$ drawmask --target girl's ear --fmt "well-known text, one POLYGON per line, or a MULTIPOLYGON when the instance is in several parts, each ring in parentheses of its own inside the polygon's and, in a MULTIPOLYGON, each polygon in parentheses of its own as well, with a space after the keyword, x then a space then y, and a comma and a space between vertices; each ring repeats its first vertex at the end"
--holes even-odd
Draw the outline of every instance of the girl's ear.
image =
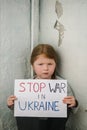
POLYGON ((34 72, 34 65, 32 65, 32 68, 34 72))
POLYGON ((34 64, 33 66, 32 64, 32 68, 34 75, 35 73, 34 64))

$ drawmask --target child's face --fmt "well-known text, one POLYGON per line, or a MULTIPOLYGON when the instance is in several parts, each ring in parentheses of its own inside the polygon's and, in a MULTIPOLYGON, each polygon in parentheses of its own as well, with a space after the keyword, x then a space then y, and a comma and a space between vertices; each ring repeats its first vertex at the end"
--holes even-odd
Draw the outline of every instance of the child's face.
POLYGON ((34 61, 33 65, 33 69, 36 74, 38 78, 43 79, 51 79, 52 76, 55 70, 56 66, 56 64, 54 60, 46 57, 46 56, 42 54, 43 55, 39 55, 37 59, 34 61))

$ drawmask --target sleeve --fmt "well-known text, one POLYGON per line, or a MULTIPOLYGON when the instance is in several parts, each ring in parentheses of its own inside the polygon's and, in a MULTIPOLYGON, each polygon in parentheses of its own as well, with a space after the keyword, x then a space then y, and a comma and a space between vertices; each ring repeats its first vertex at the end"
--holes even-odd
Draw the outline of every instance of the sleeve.
MULTIPOLYGON (((73 90, 72 89, 68 84, 67 87, 67 96, 74 96, 75 97, 73 90)), ((71 108, 71 112, 74 113, 76 113, 78 111, 79 105, 77 99, 75 98, 76 102, 76 106, 71 108)))

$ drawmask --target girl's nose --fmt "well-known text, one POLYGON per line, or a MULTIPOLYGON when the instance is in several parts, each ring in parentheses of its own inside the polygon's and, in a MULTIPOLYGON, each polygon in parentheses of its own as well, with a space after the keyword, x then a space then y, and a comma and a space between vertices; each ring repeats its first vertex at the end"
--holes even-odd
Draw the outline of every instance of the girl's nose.
POLYGON ((48 65, 44 65, 44 70, 48 70, 48 65))

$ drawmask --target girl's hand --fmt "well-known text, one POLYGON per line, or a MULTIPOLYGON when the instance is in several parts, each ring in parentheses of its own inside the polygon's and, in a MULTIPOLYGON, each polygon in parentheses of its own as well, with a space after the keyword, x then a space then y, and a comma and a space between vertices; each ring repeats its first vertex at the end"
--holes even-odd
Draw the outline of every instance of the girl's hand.
POLYGON ((74 96, 68 96, 63 99, 63 103, 67 104, 69 108, 70 107, 75 107, 76 105, 76 100, 74 96))
POLYGON ((10 109, 11 108, 14 106, 14 101, 17 99, 16 96, 12 95, 8 97, 7 101, 7 105, 10 109))

